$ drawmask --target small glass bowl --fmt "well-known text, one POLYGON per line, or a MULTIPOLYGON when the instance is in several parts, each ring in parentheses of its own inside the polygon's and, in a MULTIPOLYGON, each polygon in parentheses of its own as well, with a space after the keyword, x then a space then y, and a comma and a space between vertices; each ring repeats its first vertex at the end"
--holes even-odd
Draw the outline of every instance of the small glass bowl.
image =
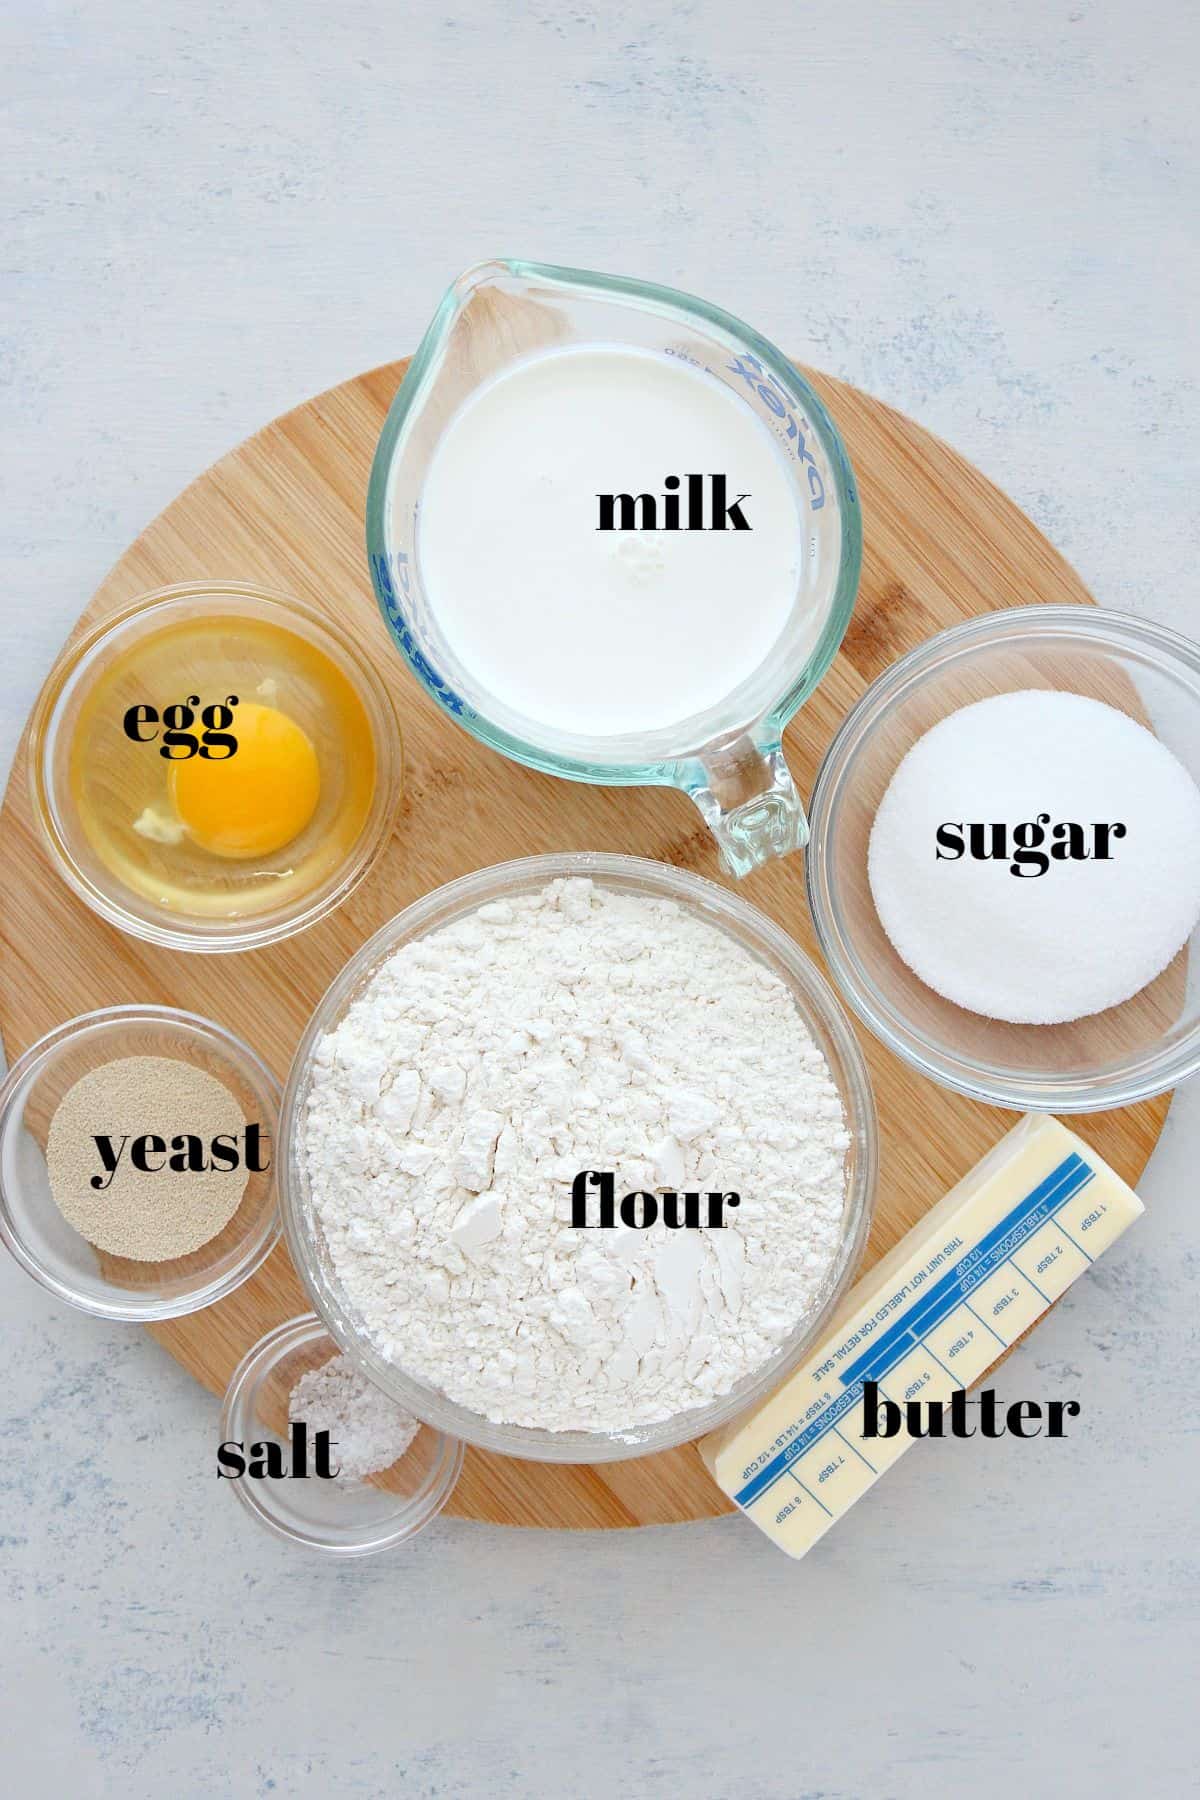
POLYGON ((75 892, 104 919, 132 936, 175 949, 211 953, 255 949, 302 931, 338 907, 369 871, 386 843, 401 797, 402 740, 391 699, 367 656, 335 621, 294 600, 242 583, 214 581, 176 585, 146 594, 65 649, 43 687, 32 716, 29 735, 29 777, 34 817, 56 867, 75 892), (189 619, 221 617, 264 620, 313 644, 341 671, 360 699, 369 720, 375 756, 375 787, 366 821, 341 863, 316 885, 275 908, 223 918, 164 907, 129 887, 108 867, 90 843, 71 792, 69 769, 75 722, 94 682, 116 657, 123 656, 138 639, 189 619))
MULTIPOLYGON (((408 1449, 391 1468, 360 1482, 337 1479, 239 1476, 229 1481, 241 1502, 267 1528, 287 1540, 339 1556, 361 1556, 405 1542, 422 1530, 444 1509, 459 1478, 464 1458, 464 1445, 423 1423, 408 1449)), ((316 1315, 310 1312, 278 1326, 252 1346, 232 1376, 222 1408, 221 1442, 275 1442, 288 1449, 289 1396, 299 1378, 339 1354, 339 1348, 316 1315)))
POLYGON ((834 981, 855 1011, 888 1048, 928 1078, 978 1100, 1018 1110, 1081 1113, 1117 1108, 1162 1093, 1200 1068, 1200 993, 1189 975, 1189 955, 1198 933, 1154 982, 1116 1008, 1060 1025, 1014 1025, 972 1013, 936 994, 899 958, 878 919, 868 879, 868 845, 875 814, 897 766, 916 741, 943 717, 976 700, 1021 689, 1058 689, 1105 701, 1150 728, 1200 783, 1200 647, 1162 627, 1090 606, 1036 606, 987 614, 937 635, 900 660, 872 684, 844 720, 818 771, 810 806, 811 836, 806 855, 807 893, 817 936, 834 981))
POLYGON ((22 1267, 47 1290, 82 1311, 109 1319, 146 1323, 192 1313, 228 1295, 260 1267, 280 1237, 274 1166, 280 1086, 250 1047, 216 1023, 169 1007, 126 1005, 81 1016, 47 1034, 18 1058, 0 1088, 0 1238, 22 1267), (237 1099, 248 1122, 259 1121, 272 1144, 272 1167, 250 1174, 237 1212, 210 1242, 182 1258, 160 1263, 133 1260, 96 1249, 67 1222, 52 1199, 44 1154, 50 1123, 64 1094, 85 1074, 116 1059, 135 1056, 174 1058, 197 1066, 221 1081, 237 1099))
POLYGON ((866 1243, 874 1200, 878 1158, 876 1117, 869 1075, 853 1029, 828 983, 787 934, 751 905, 707 880, 651 860, 604 853, 568 853, 531 857, 484 869, 434 891, 399 914, 364 944, 325 993, 297 1049, 285 1093, 280 1124, 280 1201, 291 1258, 333 1337, 365 1375, 399 1404, 451 1434, 489 1451, 534 1461, 592 1464, 649 1455, 705 1435, 763 1397, 795 1367, 809 1350, 848 1285, 866 1243), (380 1355, 342 1294, 311 1198, 300 1141, 317 1043, 338 1023, 381 965, 403 944, 413 942, 489 902, 540 889, 553 880, 575 876, 619 892, 669 898, 739 942, 786 983, 828 1065, 841 1099, 851 1143, 847 1153, 842 1239, 818 1306, 795 1327, 773 1357, 725 1395, 659 1423, 618 1432, 552 1431, 496 1422, 470 1410, 380 1355))

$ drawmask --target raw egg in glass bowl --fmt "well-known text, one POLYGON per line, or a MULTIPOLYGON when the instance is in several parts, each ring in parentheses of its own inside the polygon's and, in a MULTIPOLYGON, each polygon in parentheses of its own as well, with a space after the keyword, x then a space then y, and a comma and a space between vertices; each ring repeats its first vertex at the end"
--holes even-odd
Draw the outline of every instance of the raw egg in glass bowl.
POLYGON ((213 951, 256 947, 303 929, 337 905, 362 878, 385 844, 401 795, 401 738, 388 694, 356 640, 330 619, 292 600, 233 583, 196 583, 145 596, 66 651, 43 688, 32 722, 30 772, 36 817, 62 874, 97 912, 133 935, 178 948, 213 951))

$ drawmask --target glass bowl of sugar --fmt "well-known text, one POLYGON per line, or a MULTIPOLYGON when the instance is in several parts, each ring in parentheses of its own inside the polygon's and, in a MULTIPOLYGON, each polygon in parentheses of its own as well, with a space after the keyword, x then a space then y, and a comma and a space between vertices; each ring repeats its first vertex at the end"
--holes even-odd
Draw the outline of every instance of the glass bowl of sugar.
POLYGON ((813 790, 805 879, 815 929, 833 978, 850 1005, 887 1047, 928 1078, 981 1101, 1016 1109, 1072 1113, 1112 1109, 1164 1092, 1200 1068, 1200 999, 1190 961, 1200 903, 1200 648, 1169 630, 1128 616, 1083 606, 1033 606, 992 613, 939 634, 886 670, 849 713, 826 753, 813 790))

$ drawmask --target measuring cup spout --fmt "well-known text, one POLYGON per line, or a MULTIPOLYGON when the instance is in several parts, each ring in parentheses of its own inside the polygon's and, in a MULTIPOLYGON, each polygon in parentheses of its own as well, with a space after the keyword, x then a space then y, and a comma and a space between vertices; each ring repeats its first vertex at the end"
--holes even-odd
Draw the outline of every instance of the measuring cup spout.
POLYGON ((744 736, 731 745, 716 747, 702 753, 682 783, 717 841, 723 865, 738 879, 771 858, 804 848, 809 836, 808 822, 779 742, 760 747, 744 736))

